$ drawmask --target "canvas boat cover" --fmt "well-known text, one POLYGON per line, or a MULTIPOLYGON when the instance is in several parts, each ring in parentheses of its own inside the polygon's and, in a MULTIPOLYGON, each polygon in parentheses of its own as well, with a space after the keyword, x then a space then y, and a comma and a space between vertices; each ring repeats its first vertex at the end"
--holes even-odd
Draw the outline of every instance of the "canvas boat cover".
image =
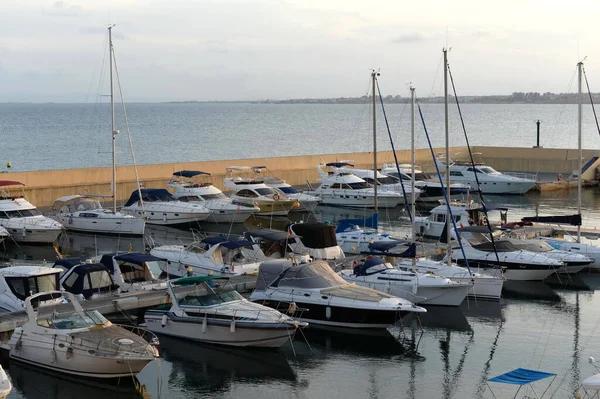
POLYGON ((298 223, 289 226, 293 233, 298 235, 304 245, 308 248, 318 249, 338 246, 335 230, 335 227, 331 225, 323 223, 298 223))
POLYGON ((275 287, 316 289, 336 287, 348 284, 347 282, 333 271, 326 261, 318 261, 295 265, 290 260, 274 260, 261 263, 259 268, 259 272, 256 285, 256 290, 264 290, 268 287, 275 287))
MULTIPOLYGON (((165 189, 141 189, 142 200, 146 202, 153 202, 160 201, 165 202, 178 201, 165 189)), ((140 196, 138 190, 132 192, 130 197, 124 206, 127 207, 132 205, 136 203, 140 200, 140 196)))
POLYGON ((353 226, 368 227, 366 228, 378 229, 378 214, 376 211, 373 215, 367 218, 343 219, 339 220, 338 225, 336 229, 336 233, 344 232, 345 231, 353 226))
POLYGON ((199 175, 209 175, 210 177, 210 173, 205 172, 201 171, 182 170, 182 171, 175 172, 174 171, 173 176, 178 176, 190 178, 199 175))
POLYGON ((557 374, 521 368, 519 368, 514 370, 492 378, 488 379, 488 381, 507 384, 519 385, 523 385, 532 383, 546 378, 555 376, 557 374))

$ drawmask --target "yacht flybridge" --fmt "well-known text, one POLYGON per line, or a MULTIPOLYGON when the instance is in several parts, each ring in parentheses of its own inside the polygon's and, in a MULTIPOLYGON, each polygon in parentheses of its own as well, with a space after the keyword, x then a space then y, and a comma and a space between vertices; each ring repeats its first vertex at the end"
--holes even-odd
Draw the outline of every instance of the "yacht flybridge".
POLYGON ((210 210, 210 214, 206 221, 217 223, 243 223, 252 213, 257 213, 261 210, 256 205, 240 201, 235 201, 223 194, 221 190, 214 186, 210 174, 205 172, 199 171, 183 170, 174 173, 167 186, 175 190, 173 195, 177 200, 187 202, 198 203, 210 210))
POLYGON ((7 230, 13 240, 17 242, 30 243, 51 243, 55 241, 64 229, 60 223, 50 218, 43 216, 36 207, 25 198, 23 187, 23 183, 16 181, 0 180, 0 226, 7 230))
MULTIPOLYGON (((351 173, 343 172, 325 172, 322 166, 338 169, 350 165, 343 162, 336 162, 323 165, 318 165, 317 169, 321 177, 319 180, 321 182, 320 186, 313 190, 304 191, 307 194, 314 195, 322 198, 322 204, 340 206, 366 208, 370 208, 374 207, 375 191, 365 180, 351 173)), ((383 208, 393 208, 404 202, 402 192, 386 191, 381 190, 377 192, 378 207, 383 208)))
POLYGON ((124 235, 144 235, 145 223, 141 217, 137 217, 119 212, 115 212, 104 208, 96 196, 78 195, 72 195, 56 199, 51 211, 53 216, 64 225, 67 230, 77 231, 89 233, 124 235))
POLYGON ((246 166, 231 166, 226 168, 227 172, 224 181, 224 188, 231 190, 231 197, 234 201, 257 206, 261 209, 257 215, 286 216, 293 208, 300 208, 300 203, 296 200, 289 197, 281 191, 268 186, 261 179, 257 179, 252 175, 253 168, 246 166))

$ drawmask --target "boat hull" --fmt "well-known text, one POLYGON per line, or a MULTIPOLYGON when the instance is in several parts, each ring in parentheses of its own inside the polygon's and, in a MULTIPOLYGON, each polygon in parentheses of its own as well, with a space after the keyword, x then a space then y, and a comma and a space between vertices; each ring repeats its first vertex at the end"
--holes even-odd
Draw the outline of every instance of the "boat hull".
POLYGON ((470 284, 461 285, 457 284, 449 285, 431 286, 417 285, 416 292, 413 292, 414 283, 404 284, 397 284, 366 282, 352 280, 348 280, 363 286, 387 293, 391 295, 406 299, 416 304, 421 305, 452 306, 459 306, 464 300, 472 287, 470 284))
POLYGON ((230 346, 245 347, 279 348, 292 338, 295 332, 295 326, 282 323, 257 323, 237 321, 234 325, 228 320, 221 320, 207 319, 205 327, 203 323, 204 317, 178 317, 169 312, 155 311, 147 311, 145 315, 145 321, 148 329, 152 332, 205 343, 230 346), (166 322, 163 327, 163 319, 166 315, 166 322))
MULTIPOLYGON (((325 205, 346 207, 363 208, 374 208, 374 195, 350 194, 346 195, 342 193, 324 193, 320 194, 316 192, 312 192, 309 194, 319 196, 322 200, 321 204, 325 205)), ((403 203, 403 199, 400 197, 382 196, 378 196, 378 208, 393 208, 403 203)))
POLYGON ((455 281, 462 282, 469 282, 473 281, 473 286, 469 291, 467 296, 478 299, 493 300, 499 300, 501 297, 503 285, 503 278, 476 278, 472 279, 467 277, 461 278, 452 277, 451 279, 455 281))
MULTIPOLYGON (((504 270, 503 276, 506 280, 529 281, 542 281, 557 271, 556 267, 545 265, 501 262, 500 265, 504 270)), ((498 272, 498 267, 491 261, 480 261, 470 259, 469 262, 470 267, 476 268, 480 268, 486 272, 490 271, 492 275, 498 272)), ((463 259, 454 259, 458 265, 466 265, 463 259)))
POLYGON ((48 243, 52 243, 56 241, 63 230, 61 229, 39 229, 27 227, 18 229, 16 228, 6 227, 10 234, 10 236, 15 242, 20 243, 43 244, 48 243))
POLYGON ((129 217, 125 218, 94 218, 94 219, 83 217, 74 217, 67 215, 58 216, 59 221, 64 225, 67 230, 72 231, 76 231, 90 233, 110 235, 131 235, 133 236, 144 235, 145 223, 143 219, 133 218, 129 217))
POLYGON ((250 217, 254 212, 240 212, 233 210, 216 210, 211 209, 211 212, 207 219, 205 219, 205 222, 214 223, 242 223, 250 217))

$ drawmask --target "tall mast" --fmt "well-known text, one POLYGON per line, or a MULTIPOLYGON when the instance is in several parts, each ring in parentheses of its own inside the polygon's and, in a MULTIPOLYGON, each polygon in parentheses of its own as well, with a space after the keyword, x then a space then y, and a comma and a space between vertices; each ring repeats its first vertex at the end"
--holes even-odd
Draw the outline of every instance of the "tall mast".
POLYGON ((114 99, 113 76, 113 56, 112 33, 112 28, 116 25, 112 25, 108 27, 109 37, 109 50, 110 90, 111 112, 112 157, 112 178, 111 182, 112 188, 113 211, 115 214, 117 209, 116 182, 116 135, 117 133, 115 123, 115 110, 114 99))
POLYGON ((378 191, 377 168, 377 150, 376 127, 376 76, 380 74, 374 70, 372 72, 372 100, 373 114, 372 118, 373 122, 373 169, 374 177, 373 175, 374 197, 374 211, 378 213, 378 191))
MULTIPOLYGON (((415 191, 415 90, 411 85, 410 89, 411 97, 411 119, 410 117, 411 125, 411 191, 411 215, 415 216, 416 212, 416 204, 415 191)), ((411 229, 412 231, 412 243, 414 244, 416 241, 416 234, 414 226, 414 222, 411 229)), ((412 265, 414 271, 416 268, 416 257, 412 257, 412 265)))
POLYGON ((450 200, 450 169, 449 146, 449 130, 448 107, 448 73, 447 54, 447 50, 445 47, 443 50, 444 76, 444 92, 445 134, 445 146, 446 168, 446 192, 448 203, 446 210, 447 246, 447 259, 449 266, 451 263, 451 257, 449 256, 451 253, 451 229, 450 212, 449 208, 451 205, 450 200))
MULTIPOLYGON (((583 167, 582 160, 582 92, 582 72, 583 62, 580 62, 577 64, 578 68, 578 187, 578 194, 577 211, 579 215, 581 215, 582 195, 582 185, 581 176, 583 167)), ((581 227, 579 224, 577 227, 577 242, 581 242, 581 227)))

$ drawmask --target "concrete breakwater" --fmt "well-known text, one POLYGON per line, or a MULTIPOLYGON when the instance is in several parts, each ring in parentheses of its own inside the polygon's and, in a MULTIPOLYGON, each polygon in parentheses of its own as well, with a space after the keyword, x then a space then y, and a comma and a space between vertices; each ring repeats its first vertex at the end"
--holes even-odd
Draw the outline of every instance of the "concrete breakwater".
MULTIPOLYGON (((281 178, 293 185, 303 185, 307 182, 315 183, 319 177, 316 167, 319 163, 324 163, 345 160, 351 160, 358 168, 372 168, 372 152, 348 153, 260 158, 145 165, 138 165, 139 178, 145 188, 164 188, 173 172, 181 170, 201 170, 212 174, 214 185, 222 189, 226 167, 264 165, 276 176, 281 178)), ((31 202, 40 207, 50 207, 56 198, 68 195, 89 193, 100 194, 110 194, 111 167, 104 168, 90 168, 2 173, 0 180, 15 180, 26 184, 25 193, 31 202)), ((578 168, 577 149, 557 149, 472 146, 472 153, 481 154, 478 158, 498 170, 507 171, 535 173, 565 174, 565 178, 578 168)), ((117 198, 121 201, 126 200, 136 188, 134 166, 118 166, 117 171, 117 198)), ((416 153, 416 162, 425 172, 434 172, 434 164, 428 149, 418 149, 416 153)), ((467 147, 452 147, 449 152, 452 159, 466 159, 468 152, 467 147)), ((392 151, 378 152, 378 164, 394 162, 392 151)), ((410 150, 396 151, 399 163, 410 163, 410 150)), ((598 155, 596 150, 583 150, 584 163, 598 155)), ((435 153, 444 153, 445 149, 436 149, 435 153)))

